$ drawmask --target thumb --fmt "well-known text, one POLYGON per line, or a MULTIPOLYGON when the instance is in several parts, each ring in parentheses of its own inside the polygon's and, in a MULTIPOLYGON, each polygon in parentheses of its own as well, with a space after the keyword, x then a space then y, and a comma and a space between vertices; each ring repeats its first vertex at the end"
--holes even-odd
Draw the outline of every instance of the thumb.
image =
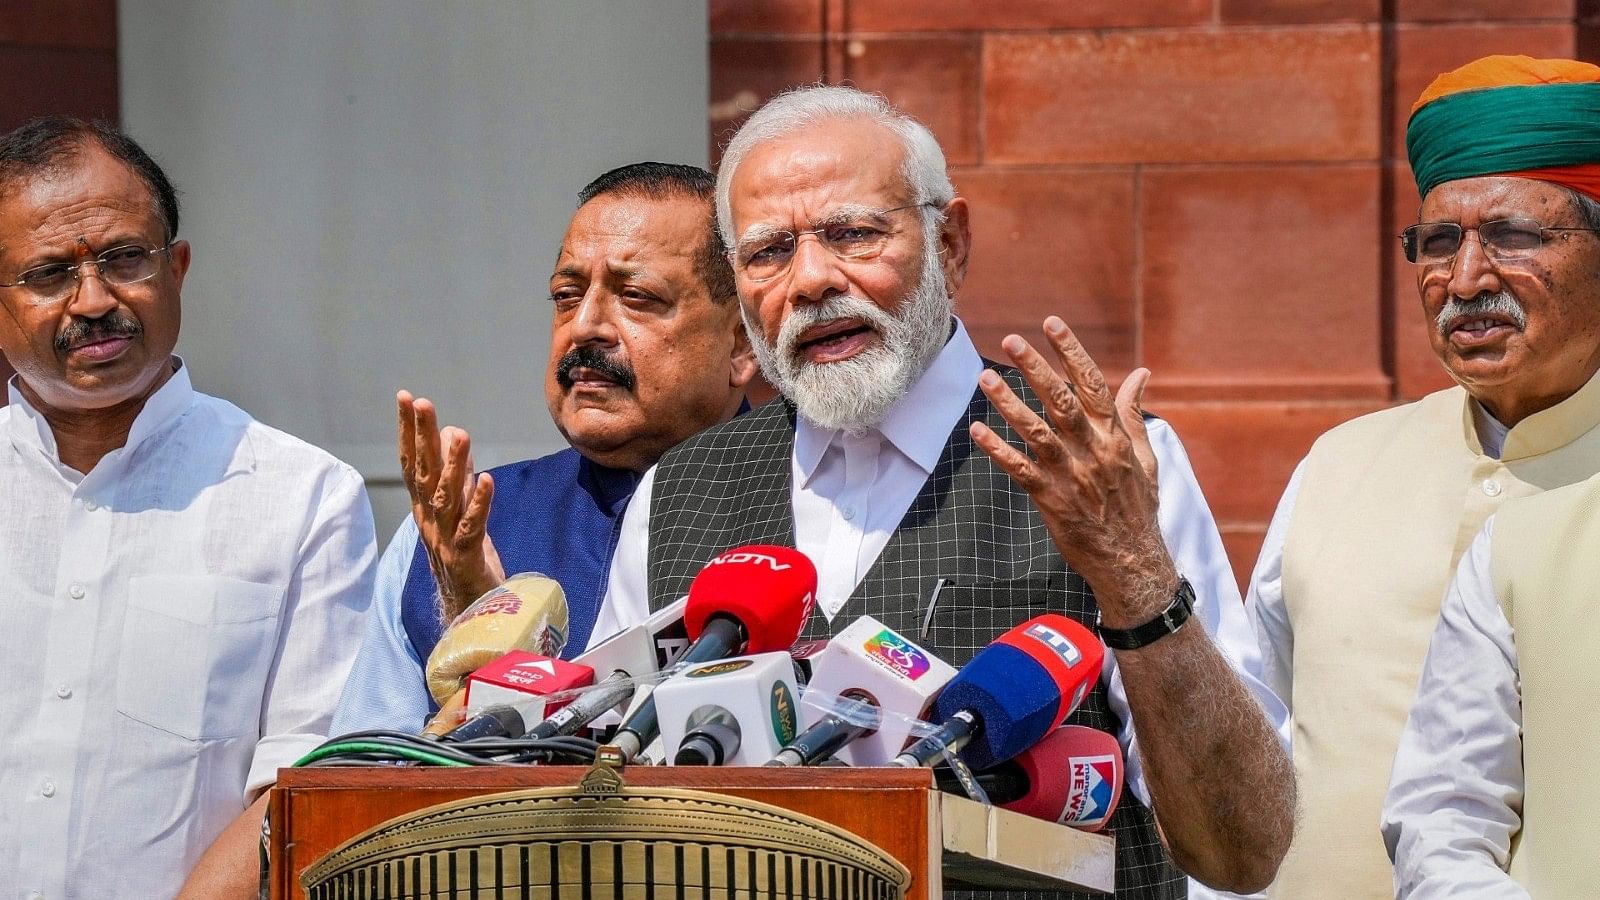
POLYGON ((1145 391, 1151 376, 1150 370, 1141 367, 1130 374, 1119 387, 1115 402, 1119 420, 1130 438, 1133 450, 1150 479, 1154 481, 1157 475, 1157 463, 1147 431, 1142 404, 1145 391))

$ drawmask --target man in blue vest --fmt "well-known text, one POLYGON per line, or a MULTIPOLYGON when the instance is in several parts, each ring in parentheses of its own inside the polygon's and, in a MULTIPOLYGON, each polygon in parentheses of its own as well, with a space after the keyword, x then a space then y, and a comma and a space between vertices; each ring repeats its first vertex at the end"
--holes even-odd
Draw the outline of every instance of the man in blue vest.
POLYGON ((439 428, 436 410, 428 400, 399 393, 399 454, 413 509, 381 559, 374 598, 361 649, 332 724, 334 735, 371 727, 418 731, 435 708, 421 669, 449 619, 510 572, 541 571, 561 583, 571 611, 566 657, 584 650, 603 594, 624 511, 640 475, 674 444, 737 413, 757 366, 740 322, 731 269, 713 220, 714 176, 697 167, 647 162, 608 171, 582 190, 551 277, 552 340, 544 387, 548 408, 570 448, 538 459, 503 466, 473 477, 468 433, 456 427, 439 428))

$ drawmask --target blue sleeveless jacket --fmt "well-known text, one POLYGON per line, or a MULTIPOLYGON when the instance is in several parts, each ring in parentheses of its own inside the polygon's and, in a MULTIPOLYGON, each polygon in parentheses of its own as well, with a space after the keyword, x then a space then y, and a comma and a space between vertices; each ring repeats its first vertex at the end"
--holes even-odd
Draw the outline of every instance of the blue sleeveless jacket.
MULTIPOLYGON (((638 482, 638 475, 630 471, 611 469, 592 463, 570 447, 548 456, 490 469, 496 487, 486 528, 508 575, 531 571, 546 574, 562 585, 569 607, 570 631, 563 657, 571 659, 585 648, 606 590, 610 563, 619 535, 623 514, 638 482)), ((419 539, 401 596, 401 622, 419 658, 425 661, 442 634, 435 583, 425 550, 419 539)))

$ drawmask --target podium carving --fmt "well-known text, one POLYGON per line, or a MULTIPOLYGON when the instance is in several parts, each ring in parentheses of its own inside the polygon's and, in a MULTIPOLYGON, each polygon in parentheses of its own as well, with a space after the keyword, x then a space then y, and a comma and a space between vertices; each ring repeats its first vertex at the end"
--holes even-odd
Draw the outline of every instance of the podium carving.
POLYGON ((1068 887, 1106 891, 1113 885, 1114 841, 935 792, 927 769, 628 767, 624 784, 619 772, 556 766, 459 768, 318 768, 281 770, 269 804, 269 894, 272 900, 555 900, 559 898, 823 898, 933 900, 946 884, 1029 889, 1068 887))
POLYGON ((436 805, 386 822, 346 842, 307 869, 299 878, 308 900, 400 900, 413 897, 510 897, 522 900, 554 900, 563 896, 814 898, 818 900, 902 900, 911 872, 873 844, 826 822, 764 803, 718 794, 672 788, 637 788, 593 784, 594 772, 580 787, 513 791, 436 805))

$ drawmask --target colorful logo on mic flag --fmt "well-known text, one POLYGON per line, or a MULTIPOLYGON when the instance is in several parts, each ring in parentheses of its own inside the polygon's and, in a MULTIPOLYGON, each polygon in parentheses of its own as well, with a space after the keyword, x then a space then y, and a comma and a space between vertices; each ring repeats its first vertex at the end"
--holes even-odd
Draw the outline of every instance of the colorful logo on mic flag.
POLYGON ((1116 758, 1113 754, 1071 757, 1068 761, 1071 779, 1066 806, 1058 822, 1074 827, 1097 827, 1106 821, 1112 810, 1112 802, 1115 795, 1116 758))
POLYGON ((930 664, 926 656, 914 645, 892 630, 884 629, 864 643, 863 648, 870 658, 908 680, 915 681, 929 670, 930 664))

